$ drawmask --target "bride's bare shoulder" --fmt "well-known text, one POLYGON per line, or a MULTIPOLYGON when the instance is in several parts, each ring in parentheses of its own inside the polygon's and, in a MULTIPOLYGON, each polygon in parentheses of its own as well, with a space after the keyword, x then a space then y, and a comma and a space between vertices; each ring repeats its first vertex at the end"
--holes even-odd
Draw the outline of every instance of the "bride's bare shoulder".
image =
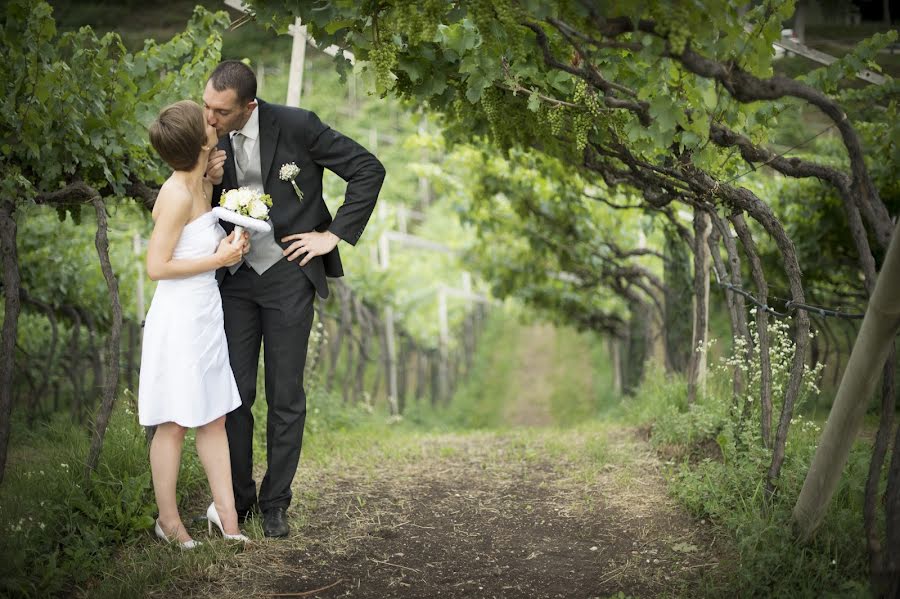
POLYGON ((161 213, 166 212, 175 215, 184 215, 186 220, 190 213, 192 201, 191 195, 189 189, 181 182, 170 177, 163 184, 160 189, 152 211, 152 216, 154 220, 158 220, 161 213))

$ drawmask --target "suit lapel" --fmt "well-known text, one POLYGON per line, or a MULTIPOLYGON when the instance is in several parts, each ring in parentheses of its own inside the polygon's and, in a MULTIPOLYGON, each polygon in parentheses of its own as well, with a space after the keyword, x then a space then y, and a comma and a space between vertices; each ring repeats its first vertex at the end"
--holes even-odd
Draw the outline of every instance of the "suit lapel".
POLYGON ((271 169, 275 151, 278 142, 279 128, 275 120, 269 110, 265 102, 260 101, 257 110, 259 110, 259 135, 261 176, 264 187, 268 177, 268 174, 271 169))

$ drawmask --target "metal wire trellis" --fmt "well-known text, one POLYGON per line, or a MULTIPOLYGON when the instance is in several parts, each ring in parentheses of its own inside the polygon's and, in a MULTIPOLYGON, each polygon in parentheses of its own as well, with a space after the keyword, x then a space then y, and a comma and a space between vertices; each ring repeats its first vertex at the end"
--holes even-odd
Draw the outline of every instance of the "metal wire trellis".
POLYGON ((866 315, 862 313, 851 313, 838 309, 828 308, 772 296, 766 296, 767 299, 783 302, 786 312, 781 312, 761 301, 751 293, 738 286, 722 281, 717 271, 713 269, 716 276, 716 284, 723 288, 739 294, 747 299, 765 312, 780 318, 787 318, 792 317, 791 311, 802 310, 824 317, 832 317, 850 320, 861 319, 866 315))

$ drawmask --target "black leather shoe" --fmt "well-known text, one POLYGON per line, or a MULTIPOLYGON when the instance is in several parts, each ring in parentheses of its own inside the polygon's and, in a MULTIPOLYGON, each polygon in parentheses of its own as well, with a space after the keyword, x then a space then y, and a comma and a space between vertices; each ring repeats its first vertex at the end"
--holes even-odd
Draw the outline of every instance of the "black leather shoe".
POLYGON ((279 507, 267 509, 263 514, 263 532, 266 537, 285 537, 289 534, 290 530, 287 520, 285 508, 279 507))

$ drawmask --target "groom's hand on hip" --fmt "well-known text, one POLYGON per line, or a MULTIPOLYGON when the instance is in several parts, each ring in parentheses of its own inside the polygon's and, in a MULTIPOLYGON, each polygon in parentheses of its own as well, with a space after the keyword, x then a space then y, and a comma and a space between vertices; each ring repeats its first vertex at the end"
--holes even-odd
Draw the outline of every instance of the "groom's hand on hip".
POLYGON ((314 232, 293 234, 285 236, 280 240, 283 242, 294 241, 282 251, 289 261, 297 260, 301 255, 306 254, 305 258, 298 265, 305 266, 313 257, 327 254, 335 248, 340 239, 337 235, 328 231, 322 232, 314 232))

